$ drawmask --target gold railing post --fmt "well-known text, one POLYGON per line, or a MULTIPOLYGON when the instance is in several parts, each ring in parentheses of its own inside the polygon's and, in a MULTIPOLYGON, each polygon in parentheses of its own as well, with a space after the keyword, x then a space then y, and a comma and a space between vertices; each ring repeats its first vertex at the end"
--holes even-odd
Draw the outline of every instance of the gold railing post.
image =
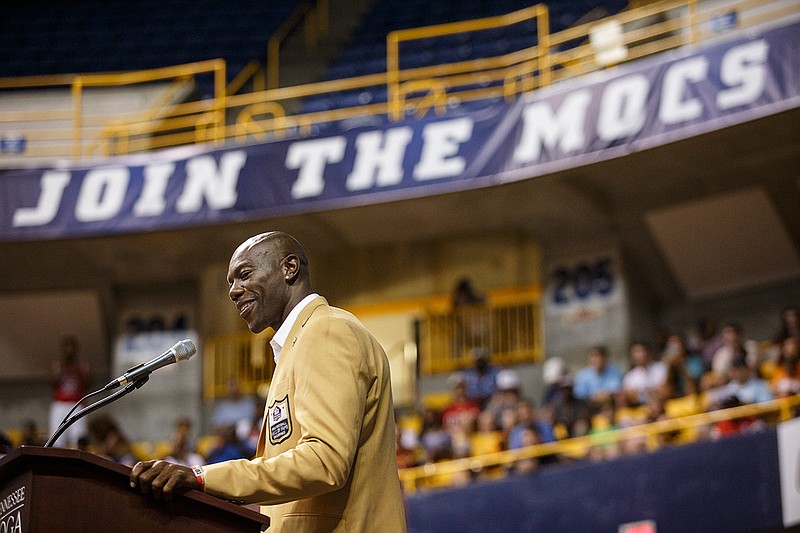
POLYGON ((318 0, 316 3, 316 11, 317 15, 319 36, 324 39, 329 35, 329 0, 318 0))
POLYGON ((688 0, 687 4, 688 12, 688 22, 689 42, 693 45, 697 44, 697 37, 698 33, 696 28, 697 24, 698 15, 697 14, 697 7, 696 0, 688 0))
POLYGON ((539 70, 540 87, 549 85, 551 81, 550 46, 549 11, 545 4, 537 4, 537 12, 536 16, 537 20, 538 46, 537 44, 537 63, 539 70))
POLYGON ((279 66, 280 42, 274 34, 273 37, 269 40, 267 48, 267 87, 271 89, 273 88, 277 88, 279 84, 279 66))
POLYGON ((74 79, 71 87, 72 99, 72 107, 73 128, 72 143, 73 141, 72 154, 73 158, 80 158, 82 154, 82 119, 83 109, 82 111, 83 83, 81 77, 79 76, 74 79))
POLYGON ((214 108, 215 112, 214 121, 214 139, 217 145, 224 144, 226 120, 225 114, 226 106, 226 62, 220 59, 215 62, 214 73, 215 90, 214 101, 214 108))
POLYGON ((392 31, 387 36, 386 46, 387 48, 387 91, 389 103, 389 116, 392 121, 399 121, 402 117, 402 108, 399 81, 399 39, 397 31, 392 31))

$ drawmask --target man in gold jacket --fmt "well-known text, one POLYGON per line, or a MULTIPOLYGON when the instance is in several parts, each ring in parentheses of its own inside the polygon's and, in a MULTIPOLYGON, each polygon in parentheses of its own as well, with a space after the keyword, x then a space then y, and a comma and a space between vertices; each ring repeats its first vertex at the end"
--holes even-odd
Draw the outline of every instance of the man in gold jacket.
POLYGON ((395 432, 388 360, 380 345, 353 315, 331 306, 311 289, 306 253, 294 238, 278 231, 253 236, 238 247, 231 259, 228 272, 229 295, 253 333, 272 327, 276 332, 271 342, 277 364, 270 388, 256 456, 253 460, 235 460, 191 469, 162 461, 139 462, 131 473, 131 485, 158 498, 170 499, 175 491, 187 488, 201 489, 215 496, 244 503, 258 503, 271 520, 270 532, 405 532, 406 526, 395 456, 395 432))

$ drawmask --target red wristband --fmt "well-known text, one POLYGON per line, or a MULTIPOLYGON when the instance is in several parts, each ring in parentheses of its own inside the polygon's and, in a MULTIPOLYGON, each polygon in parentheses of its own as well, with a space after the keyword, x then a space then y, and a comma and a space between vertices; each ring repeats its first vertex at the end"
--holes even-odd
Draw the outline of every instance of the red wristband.
POLYGON ((204 472, 201 466, 192 466, 191 469, 195 476, 200 486, 199 490, 204 491, 205 487, 204 472))

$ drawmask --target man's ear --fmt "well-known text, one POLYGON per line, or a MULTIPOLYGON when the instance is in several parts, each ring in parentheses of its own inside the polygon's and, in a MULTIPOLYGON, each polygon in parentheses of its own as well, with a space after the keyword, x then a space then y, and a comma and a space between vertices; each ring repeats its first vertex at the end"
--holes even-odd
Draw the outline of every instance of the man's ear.
POLYGON ((295 282, 300 272, 301 261, 295 254, 290 254, 283 259, 282 266, 285 280, 290 285, 295 282))

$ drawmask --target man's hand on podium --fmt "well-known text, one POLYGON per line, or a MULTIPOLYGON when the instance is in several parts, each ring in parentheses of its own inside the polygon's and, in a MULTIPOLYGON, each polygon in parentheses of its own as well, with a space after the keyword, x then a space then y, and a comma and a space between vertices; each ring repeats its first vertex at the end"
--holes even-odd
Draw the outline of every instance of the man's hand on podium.
POLYGON ((191 489, 203 490, 200 483, 191 468, 161 460, 139 462, 133 467, 130 478, 130 488, 139 488, 142 493, 151 495, 156 499, 171 500, 173 495, 191 489))

